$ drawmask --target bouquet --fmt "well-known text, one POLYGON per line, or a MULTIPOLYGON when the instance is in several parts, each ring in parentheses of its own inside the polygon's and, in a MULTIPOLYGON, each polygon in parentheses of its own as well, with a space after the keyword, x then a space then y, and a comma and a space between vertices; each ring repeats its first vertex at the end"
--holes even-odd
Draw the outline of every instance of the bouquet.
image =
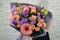
POLYGON ((40 8, 42 7, 38 7, 34 5, 22 3, 11 3, 12 7, 11 5, 11 11, 12 9, 11 14, 9 20, 11 25, 17 29, 18 31, 19 29, 19 31, 22 35, 31 36, 32 37, 33 35, 33 37, 40 34, 44 33, 44 30, 42 29, 46 28, 47 24, 46 26, 46 22, 45 19, 48 14, 48 12, 45 8, 44 10, 44 7, 40 8))

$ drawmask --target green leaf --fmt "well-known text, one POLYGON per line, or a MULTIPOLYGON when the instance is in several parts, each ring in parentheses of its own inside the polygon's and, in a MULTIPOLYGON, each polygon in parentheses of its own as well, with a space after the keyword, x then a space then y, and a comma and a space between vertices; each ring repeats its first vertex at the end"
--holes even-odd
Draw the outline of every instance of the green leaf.
POLYGON ((21 14, 22 12, 22 10, 18 10, 18 13, 21 14))
POLYGON ((48 13, 48 11, 46 9, 42 8, 40 11, 44 18, 48 13))
POLYGON ((18 4, 20 8, 20 10, 18 10, 18 12, 21 16, 22 12, 22 6, 19 2, 18 4))

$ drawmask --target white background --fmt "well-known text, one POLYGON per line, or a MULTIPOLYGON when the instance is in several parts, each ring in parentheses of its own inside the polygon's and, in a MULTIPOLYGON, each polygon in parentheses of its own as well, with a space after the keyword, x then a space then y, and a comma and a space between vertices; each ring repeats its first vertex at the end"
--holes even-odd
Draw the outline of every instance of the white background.
MULTIPOLYGON (((16 30, 9 25, 9 20, 8 20, 9 19, 9 15, 11 13, 11 9, 10 9, 10 2, 27 2, 27 3, 30 3, 35 5, 38 5, 38 6, 41 5, 41 2, 43 5, 42 6, 44 6, 45 8, 48 7, 48 9, 47 10, 51 11, 53 15, 53 20, 49 30, 50 38, 51 40, 60 40, 60 0, 47 0, 47 1, 46 0, 43 0, 41 1, 41 0, 29 0, 29 1, 28 0, 0 0, 0 40, 16 40, 17 37, 21 34, 19 32, 15 32, 16 30), (43 3, 42 2, 43 2, 43 3), (45 4, 46 3, 46 4, 45 4)), ((31 40, 30 38, 27 38, 27 40, 31 40)))

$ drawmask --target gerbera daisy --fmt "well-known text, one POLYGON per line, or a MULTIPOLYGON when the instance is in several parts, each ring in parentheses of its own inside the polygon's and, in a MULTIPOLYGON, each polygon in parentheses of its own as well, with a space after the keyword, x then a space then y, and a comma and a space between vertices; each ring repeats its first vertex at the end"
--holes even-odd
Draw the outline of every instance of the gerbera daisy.
POLYGON ((21 28, 21 33, 27 35, 28 35, 32 34, 33 26, 32 26, 28 23, 24 23, 26 24, 22 24, 20 30, 21 28))

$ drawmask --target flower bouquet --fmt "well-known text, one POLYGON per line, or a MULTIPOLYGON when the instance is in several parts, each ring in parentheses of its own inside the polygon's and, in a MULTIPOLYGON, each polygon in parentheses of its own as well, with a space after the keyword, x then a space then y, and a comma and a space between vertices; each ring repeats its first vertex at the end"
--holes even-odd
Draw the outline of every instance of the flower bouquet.
POLYGON ((9 20, 10 21, 10 25, 14 28, 18 30, 22 35, 31 36, 29 37, 34 37, 38 35, 42 35, 40 34, 45 33, 44 30, 45 27, 46 29, 47 23, 50 19, 51 17, 51 13, 45 9, 43 8, 45 7, 40 8, 42 7, 38 7, 34 5, 23 3, 11 3, 11 11, 12 9, 11 14, 9 20), (50 16, 49 18, 47 17, 50 16), (48 16, 48 14, 49 14, 49 15, 48 16))

